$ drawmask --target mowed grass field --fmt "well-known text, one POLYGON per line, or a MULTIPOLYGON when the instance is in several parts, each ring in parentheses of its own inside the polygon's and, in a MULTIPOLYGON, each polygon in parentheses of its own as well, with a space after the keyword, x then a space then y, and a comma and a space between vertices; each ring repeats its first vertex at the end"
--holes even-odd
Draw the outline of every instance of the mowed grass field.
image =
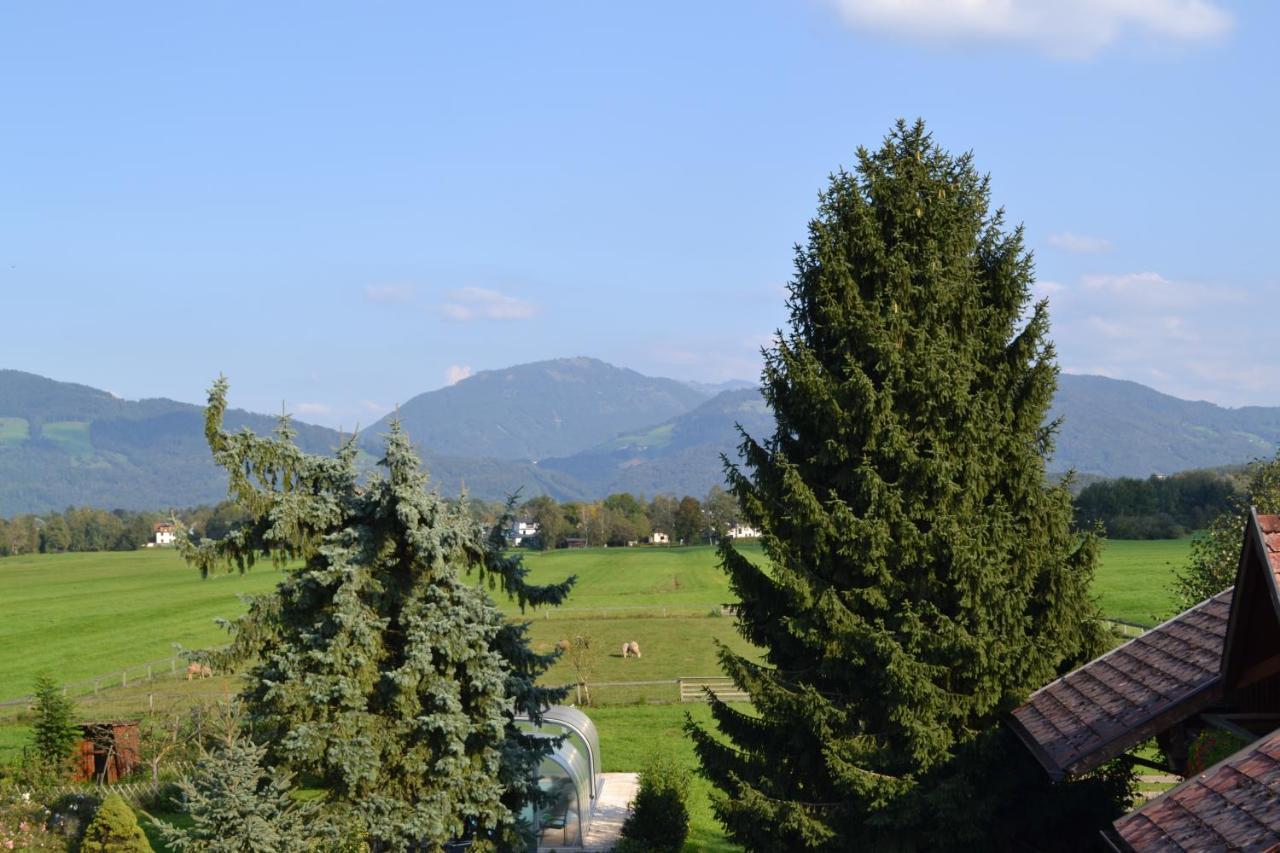
MULTIPOLYGON (((687 712, 703 723, 709 718, 704 705, 678 703, 674 684, 613 687, 610 682, 670 681, 677 678, 717 676, 716 642, 747 655, 752 652, 718 608, 732 598, 712 548, 686 548, 589 549, 526 554, 534 581, 551 582, 575 574, 577 584, 563 608, 523 614, 506 601, 500 603, 512 618, 527 618, 536 648, 549 650, 558 640, 587 635, 595 651, 591 714, 599 726, 605 770, 639 770, 652 750, 666 750, 691 770, 695 765, 691 744, 681 730, 687 712), (626 640, 640 643, 645 656, 623 660, 619 649, 626 640)), ((225 635, 213 620, 237 615, 243 608, 238 596, 270 590, 281 574, 263 563, 244 574, 219 574, 203 580, 170 549, 137 552, 0 558, 0 701, 28 693, 35 674, 47 670, 65 684, 103 676, 105 686, 124 668, 173 655, 174 643, 193 648, 220 643, 225 635)), ((1190 540, 1105 543, 1094 586, 1104 612, 1114 618, 1151 625, 1170 614, 1174 605, 1169 590, 1174 570, 1184 563, 1190 540)), ((140 715, 152 704, 158 711, 231 695, 236 689, 234 676, 202 681, 166 678, 111 688, 77 699, 81 715, 89 719, 140 715)), ((690 850, 732 850, 712 816, 707 783, 694 778, 690 850)), ((28 716, 21 707, 0 708, 0 761, 15 759, 28 738, 28 716)), ((563 659, 547 674, 548 683, 573 682, 573 670, 563 659)), ((757 545, 744 546, 751 559, 764 560, 757 545)))
POLYGON ((233 617, 244 611, 240 595, 269 591, 281 577, 269 564, 260 564, 246 574, 217 574, 203 581, 171 548, 130 552, 21 556, 0 559, 0 701, 29 693, 34 675, 45 670, 66 684, 104 675, 137 664, 174 655, 174 643, 197 648, 221 642, 224 634, 214 621, 217 617, 233 617))
MULTIPOLYGON (((175 643, 194 648, 219 643, 224 636, 214 619, 238 615, 243 606, 239 596, 267 591, 279 580, 279 572, 263 562, 245 574, 216 574, 202 580, 170 549, 131 552, 25 556, 0 559, 0 701, 26 694, 35 675, 46 670, 65 683, 78 682, 172 655, 175 643)), ((708 616, 732 598, 712 548, 589 549, 528 554, 534 581, 554 581, 575 574, 578 582, 563 609, 527 614, 535 642, 544 647, 580 634, 592 637, 598 649, 597 681, 715 675, 714 638, 743 651, 731 619, 708 616), (622 660, 617 649, 630 639, 651 651, 641 660, 622 660)), ((1114 541, 1106 543, 1094 585, 1104 612, 1114 618, 1152 625, 1171 614, 1174 603, 1169 590, 1174 570, 1186 560, 1189 539, 1158 541, 1114 541)), ((747 544, 746 554, 762 561, 758 546, 747 544)), ((568 675, 563 662, 551 674, 558 680, 568 675)), ((521 614, 505 600, 501 604, 516 619, 521 614)))

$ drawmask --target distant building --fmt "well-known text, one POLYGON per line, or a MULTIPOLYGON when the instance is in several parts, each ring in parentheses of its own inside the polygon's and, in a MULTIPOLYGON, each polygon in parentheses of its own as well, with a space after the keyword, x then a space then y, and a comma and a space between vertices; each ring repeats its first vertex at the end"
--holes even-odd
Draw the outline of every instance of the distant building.
POLYGON ((726 534, 728 538, 735 539, 758 538, 762 535, 759 530, 750 526, 734 522, 728 529, 726 534))
POLYGON ((158 546, 173 545, 176 539, 176 534, 177 528, 175 524, 170 522, 163 522, 154 524, 153 531, 153 543, 158 546))
POLYGON ((537 539, 540 531, 539 525, 534 520, 522 519, 513 522, 506 532, 506 538, 511 546, 516 547, 532 544, 532 541, 537 539))
POLYGON ((670 543, 670 538, 668 534, 660 531, 654 531, 651 535, 650 540, 651 544, 666 545, 670 543))

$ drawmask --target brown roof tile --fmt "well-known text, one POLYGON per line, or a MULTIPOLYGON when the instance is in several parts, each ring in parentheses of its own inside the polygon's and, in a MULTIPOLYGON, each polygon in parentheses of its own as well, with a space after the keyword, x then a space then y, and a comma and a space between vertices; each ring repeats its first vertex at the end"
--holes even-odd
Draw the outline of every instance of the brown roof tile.
POLYGON ((1119 837, 1136 853, 1172 853, 1176 851, 1272 851, 1280 844, 1280 729, 1197 776, 1186 781, 1116 821, 1114 826, 1119 837))
POLYGON ((1258 515, 1257 519, 1265 548, 1267 558, 1273 574, 1280 583, 1280 516, 1274 515, 1258 515))
POLYGON ((1171 717, 1189 716, 1215 699, 1232 594, 1229 589, 1037 691, 1011 715, 1013 728, 1054 778, 1089 771, 1155 733, 1147 729, 1171 717))

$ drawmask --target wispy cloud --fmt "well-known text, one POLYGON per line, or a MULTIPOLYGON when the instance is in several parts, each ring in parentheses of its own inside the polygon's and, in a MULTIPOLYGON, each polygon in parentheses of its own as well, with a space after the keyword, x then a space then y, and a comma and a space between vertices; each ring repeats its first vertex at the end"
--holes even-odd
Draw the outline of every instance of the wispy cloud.
POLYGON ((451 292, 445 302, 438 306, 439 312, 448 318, 456 321, 489 320, 518 320, 531 318, 539 312, 539 307, 531 302, 486 288, 476 287, 465 287, 451 292))
POLYGON ((446 368, 445 373, 445 380, 447 385, 451 386, 473 375, 473 368, 469 365, 462 365, 454 364, 446 368))
POLYGON ((395 284, 367 285, 363 291, 364 300, 371 303, 382 304, 407 304, 412 301, 416 290, 412 285, 395 284))
POLYGON ((1280 367, 1271 353, 1266 328, 1239 320, 1249 297, 1237 288, 1174 279, 1153 271, 1088 274, 1054 293, 1049 300, 1053 332, 1065 371, 1098 373, 1155 385, 1160 390, 1190 399, 1206 399, 1225 405, 1280 403, 1280 367))
POLYGON ((1070 252, 1082 254, 1094 254, 1109 251, 1112 247, 1111 242, 1103 238, 1076 234, 1069 232, 1063 232, 1050 235, 1047 240, 1050 246, 1070 252))
POLYGON ((333 408, 325 404, 313 402, 300 402, 293 407, 295 412, 299 415, 313 416, 318 415, 327 415, 333 412, 333 408))
POLYGON ((1217 3, 1209 0, 829 0, 851 27, 919 40, 944 43, 999 42, 1023 44, 1056 57, 1079 59, 1090 57, 1130 35, 1187 44, 1219 38, 1233 27, 1233 17, 1217 3))

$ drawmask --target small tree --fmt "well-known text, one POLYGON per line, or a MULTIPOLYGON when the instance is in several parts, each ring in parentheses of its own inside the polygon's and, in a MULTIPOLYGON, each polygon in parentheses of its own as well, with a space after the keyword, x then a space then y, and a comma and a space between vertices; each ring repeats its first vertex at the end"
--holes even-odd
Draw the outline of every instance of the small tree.
POLYGON ((216 853, 299 853, 318 849, 336 836, 328 824, 318 819, 318 802, 301 803, 292 796, 292 777, 287 772, 265 768, 266 749, 243 737, 237 737, 230 743, 205 754, 198 762, 193 774, 179 783, 191 820, 191 826, 181 828, 162 823, 159 830, 170 848, 179 851, 206 851, 216 853))
POLYGON ((629 843, 622 848, 663 853, 677 853, 683 849, 688 832, 689 814, 687 805, 689 777, 688 771, 668 755, 659 753, 652 756, 641 772, 637 794, 629 808, 627 817, 622 828, 622 835, 629 843))
POLYGON ((1244 497, 1233 500, 1231 508, 1215 517, 1204 532, 1193 540, 1187 564, 1176 576, 1174 590, 1182 608, 1190 607, 1224 590, 1235 582, 1245 522, 1251 505, 1264 514, 1280 513, 1280 453, 1274 459, 1257 462, 1252 466, 1244 497))
POLYGON ((690 545, 697 543, 705 523, 704 513, 700 502, 692 496, 684 496, 677 506, 674 519, 674 533, 679 542, 690 545))
POLYGON ((81 736, 79 728, 73 723, 74 705, 48 673, 38 675, 34 685, 34 702, 35 720, 32 725, 32 744, 39 758, 48 765, 61 769, 69 760, 81 736))
POLYGON ((580 635, 573 638, 569 651, 569 660, 575 674, 575 686, 578 705, 591 705, 589 685, 595 666, 595 654, 589 637, 580 635))
POLYGON ((153 849, 129 805, 117 794, 111 794, 103 801, 93 819, 89 824, 80 843, 80 853, 152 853, 153 849))

